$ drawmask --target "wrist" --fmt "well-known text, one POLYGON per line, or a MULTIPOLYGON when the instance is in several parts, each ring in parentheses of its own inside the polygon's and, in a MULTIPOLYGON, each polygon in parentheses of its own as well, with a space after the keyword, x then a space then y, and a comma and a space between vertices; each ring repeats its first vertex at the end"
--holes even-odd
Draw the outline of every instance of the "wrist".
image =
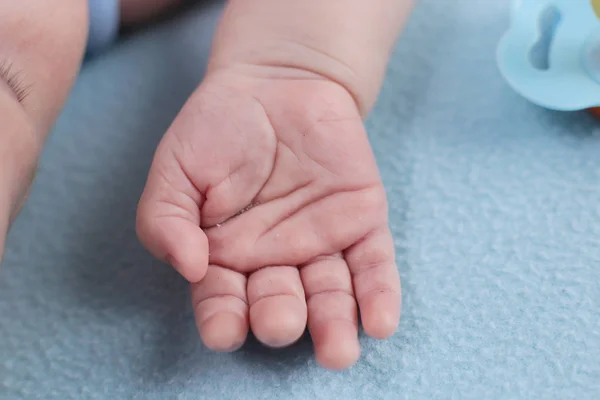
POLYGON ((365 2, 361 0, 307 0, 300 2, 293 0, 258 0, 251 2, 244 0, 230 0, 215 36, 209 71, 228 69, 235 69, 293 79, 304 78, 325 79, 343 86, 355 100, 362 115, 366 116, 377 98, 391 51, 410 8, 411 0, 377 0, 373 2, 365 2))

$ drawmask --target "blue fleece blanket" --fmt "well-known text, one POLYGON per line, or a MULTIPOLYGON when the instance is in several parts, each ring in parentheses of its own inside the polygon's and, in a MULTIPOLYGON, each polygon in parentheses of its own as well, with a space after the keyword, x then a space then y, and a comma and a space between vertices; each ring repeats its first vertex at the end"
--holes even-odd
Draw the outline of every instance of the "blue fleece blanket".
POLYGON ((46 148, 31 199, 11 233, 0 277, 0 399, 181 399, 463 399, 600 399, 600 123, 585 114, 565 114, 543 111, 514 94, 501 79, 494 63, 495 47, 508 22, 508 0, 420 0, 396 51, 378 104, 367 124, 390 197, 391 219, 403 283, 403 318, 400 330, 391 340, 380 342, 362 337, 363 355, 356 367, 341 373, 327 372, 316 366, 308 337, 286 350, 267 350, 252 340, 241 351, 228 355, 209 353, 196 335, 186 283, 169 268, 153 259, 139 244, 134 233, 135 210, 155 146, 182 104, 201 79, 219 7, 198 9, 122 41, 114 50, 87 63, 46 148))

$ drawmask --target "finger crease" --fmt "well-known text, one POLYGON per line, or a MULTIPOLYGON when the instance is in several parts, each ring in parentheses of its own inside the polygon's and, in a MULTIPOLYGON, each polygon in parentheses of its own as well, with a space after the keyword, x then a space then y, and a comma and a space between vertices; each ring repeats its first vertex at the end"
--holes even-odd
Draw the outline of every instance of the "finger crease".
POLYGON ((204 298, 202 298, 195 303, 194 308, 196 309, 203 303, 209 300, 214 299, 233 299, 238 300, 245 304, 247 307, 248 303, 247 300, 240 296, 239 296, 232 294, 217 294, 204 298))
POLYGON ((354 301, 355 299, 354 294, 352 290, 340 289, 326 289, 311 294, 307 296, 307 299, 310 300, 314 299, 316 297, 320 296, 335 295, 339 295, 339 294, 351 297, 354 301))
POLYGON ((258 297, 255 301, 250 304, 250 306, 254 306, 255 305, 260 301, 271 298, 278 297, 292 297, 297 299, 304 300, 297 295, 295 294, 281 293, 279 294, 271 294, 265 295, 258 297))
POLYGON ((357 299, 358 303, 362 303, 363 300, 374 294, 380 294, 391 293, 396 295, 399 293, 397 290, 387 287, 377 287, 368 290, 359 297, 357 295, 357 299))
POLYGON ((182 215, 172 215, 162 214, 156 217, 167 217, 178 216, 184 218, 184 215, 193 218, 185 218, 188 219, 197 219, 198 217, 181 205, 173 201, 166 199, 157 200, 159 204, 164 204, 174 208, 175 210, 172 211, 178 210, 181 211, 182 215))
POLYGON ((354 327, 358 328, 358 318, 338 317, 340 316, 331 318, 329 317, 315 320, 313 319, 309 319, 309 330, 314 330, 319 327, 330 324, 334 322, 340 322, 351 323, 354 327))
POLYGON ((312 260, 299 266, 300 269, 307 269, 314 266, 318 266, 320 264, 324 262, 329 262, 333 261, 335 262, 343 260, 343 258, 342 254, 338 252, 338 253, 333 254, 329 255, 325 255, 319 256, 312 260))
MULTIPOLYGON (((355 270, 352 274, 354 279, 355 278, 377 269, 382 268, 388 263, 384 262, 374 262, 372 263, 360 264, 360 267, 355 270)), ((350 267, 351 272, 353 271, 352 267, 351 269, 350 267)), ((351 265, 350 262, 349 265, 351 265)))
MULTIPOLYGON (((178 164, 179 168, 189 184, 191 185, 193 189, 200 197, 199 201, 195 202, 199 204, 201 200, 202 202, 205 198, 201 190, 197 187, 184 167, 184 165, 181 161, 179 156, 177 152, 173 151, 171 153, 176 163, 178 164)), ((192 198, 194 197, 192 196, 188 196, 192 198)))

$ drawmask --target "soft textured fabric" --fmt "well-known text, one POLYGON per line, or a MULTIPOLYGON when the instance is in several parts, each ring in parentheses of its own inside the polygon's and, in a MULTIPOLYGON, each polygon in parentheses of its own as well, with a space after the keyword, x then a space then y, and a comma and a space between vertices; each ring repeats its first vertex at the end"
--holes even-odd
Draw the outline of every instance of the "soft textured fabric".
POLYGON ((241 351, 228 355, 211 353, 201 345, 194 326, 186 284, 170 268, 152 259, 137 241, 134 231, 135 210, 157 141, 201 78, 218 9, 196 10, 175 21, 135 36, 87 64, 46 148, 31 199, 11 233, 0 277, 0 400, 33 399, 181 399, 438 399, 551 400, 600 399, 600 123, 587 115, 546 112, 530 104, 511 91, 501 79, 493 61, 496 44, 507 24, 510 3, 498 0, 420 0, 395 53, 379 102, 367 124, 389 194, 391 219, 403 283, 403 318, 399 331, 391 340, 380 342, 362 337, 363 355, 356 367, 338 374, 317 368, 308 337, 287 350, 266 350, 252 339, 241 351))

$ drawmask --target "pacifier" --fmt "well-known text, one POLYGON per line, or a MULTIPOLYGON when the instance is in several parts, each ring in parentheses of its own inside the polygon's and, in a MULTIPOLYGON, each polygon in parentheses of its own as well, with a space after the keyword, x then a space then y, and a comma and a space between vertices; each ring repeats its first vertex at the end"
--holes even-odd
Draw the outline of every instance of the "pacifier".
POLYGON ((573 111, 589 109, 596 115, 600 117, 600 0, 512 0, 510 27, 501 40, 497 49, 497 64, 502 75, 514 91, 535 104, 548 109, 563 111, 573 111))

